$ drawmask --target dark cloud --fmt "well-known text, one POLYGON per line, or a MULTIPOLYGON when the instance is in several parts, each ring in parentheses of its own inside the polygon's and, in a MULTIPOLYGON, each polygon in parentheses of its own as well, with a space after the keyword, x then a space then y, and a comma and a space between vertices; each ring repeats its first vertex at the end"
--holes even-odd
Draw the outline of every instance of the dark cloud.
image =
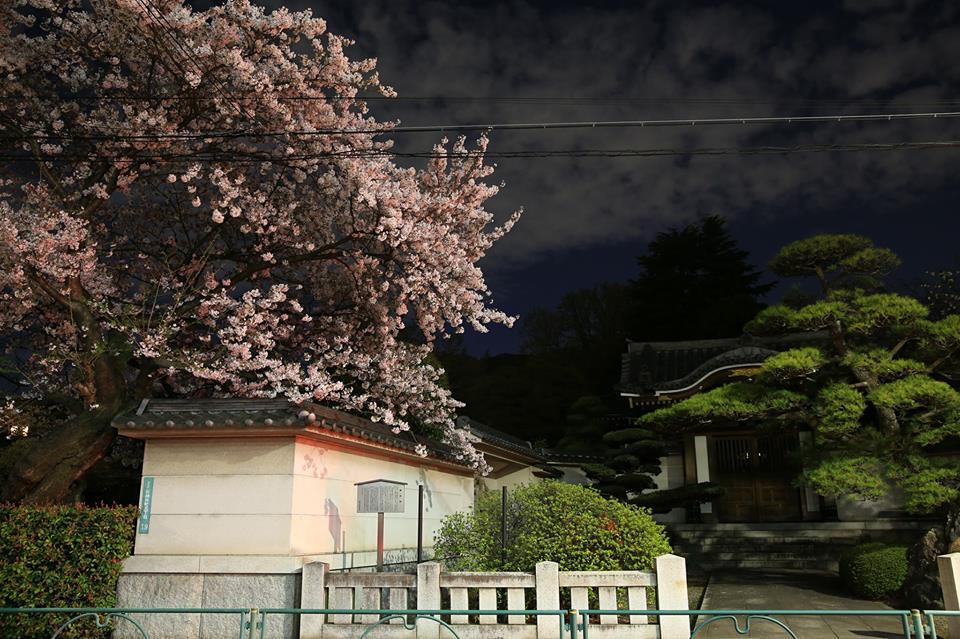
MULTIPOLYGON (((677 3, 613 4, 590 7, 567 4, 424 2, 406 1, 333 3, 299 1, 287 6, 309 7, 328 20, 331 30, 357 39, 356 53, 379 57, 382 78, 403 96, 454 96, 518 98, 597 97, 609 102, 406 102, 376 106, 379 115, 409 124, 583 120, 930 110, 947 110, 960 82, 960 26, 955 5, 944 3, 848 2, 843 7, 786 14, 762 5, 677 3)), ((921 191, 940 189, 953 180, 960 158, 957 151, 905 151, 879 153, 637 159, 509 159, 500 161, 497 175, 507 186, 491 207, 503 214, 523 204, 525 218, 495 250, 496 268, 513 267, 550 253, 635 238, 642 240, 664 227, 702 214, 719 213, 728 216, 796 216, 857 201, 863 206, 886 208, 906 205, 921 191)), ((955 138, 960 130, 952 121, 861 124, 637 130, 595 130, 494 133, 491 150, 670 148, 913 141, 955 138)), ((438 136, 426 135, 402 138, 401 149, 427 149, 438 136)))
MULTIPOLYGON (((308 8, 327 20, 331 31, 356 39, 353 55, 378 57, 381 77, 403 96, 511 98, 497 101, 403 101, 375 104, 375 114, 384 119, 398 118, 406 125, 430 124, 941 111, 960 110, 960 3, 850 0, 844 3, 676 2, 498 2, 398 0, 269 0, 293 8, 308 8)), ((951 208, 960 150, 931 150, 715 157, 502 159, 495 177, 507 184, 490 208, 502 216, 523 205, 526 213, 514 230, 495 247, 485 265, 500 304, 511 313, 554 302, 566 288, 634 276, 631 258, 654 233, 701 215, 718 213, 730 219, 740 240, 766 260, 779 243, 815 232, 864 232, 895 241, 892 247, 903 254, 928 256, 930 244, 945 252, 943 237, 955 236, 960 228, 951 208), (918 236, 918 228, 943 230, 936 238, 918 236)), ((543 132, 495 132, 491 151, 574 149, 745 147, 765 145, 848 144, 960 139, 960 120, 849 124, 570 130, 543 132)), ((401 150, 429 150, 439 134, 397 137, 401 150)))

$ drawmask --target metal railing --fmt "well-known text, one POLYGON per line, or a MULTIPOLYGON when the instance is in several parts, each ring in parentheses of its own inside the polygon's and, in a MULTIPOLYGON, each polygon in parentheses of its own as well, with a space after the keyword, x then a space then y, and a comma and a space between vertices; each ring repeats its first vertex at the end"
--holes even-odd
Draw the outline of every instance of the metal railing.
POLYGON ((377 617, 375 621, 368 623, 335 623, 341 627, 351 625, 363 629, 357 639, 370 639, 378 627, 398 620, 406 630, 414 630, 419 619, 437 624, 455 639, 461 639, 456 628, 463 625, 449 622, 451 616, 491 616, 556 617, 559 622, 559 639, 590 639, 592 633, 601 632, 611 624, 601 624, 591 619, 603 616, 644 616, 660 620, 667 617, 688 617, 689 638, 694 639, 707 627, 717 623, 730 622, 738 635, 749 636, 753 621, 765 621, 773 624, 793 639, 802 639, 783 618, 810 617, 862 617, 895 618, 899 620, 904 639, 937 639, 937 618, 960 617, 960 611, 878 610, 674 610, 641 609, 631 610, 480 610, 474 609, 438 610, 342 609, 261 608, 0 608, 0 628, 8 627, 4 621, 15 615, 71 615, 53 630, 48 639, 58 639, 65 630, 85 620, 92 621, 96 629, 108 630, 115 621, 129 622, 141 639, 151 639, 143 623, 131 615, 213 614, 235 615, 237 619, 236 639, 265 639, 268 628, 282 622, 278 618, 293 616, 331 615, 377 617))
POLYGON ((937 639, 936 617, 960 617, 960 611, 879 610, 750 610, 731 609, 725 610, 570 610, 571 619, 577 619, 576 623, 571 623, 571 639, 578 639, 578 633, 582 634, 581 639, 590 639, 590 629, 593 624, 589 618, 604 615, 645 615, 651 617, 686 616, 690 618, 692 627, 690 639, 695 639, 704 628, 717 622, 727 620, 731 622, 736 633, 742 636, 750 635, 752 620, 761 620, 773 623, 793 639, 800 639, 787 623, 776 617, 831 617, 848 616, 898 618, 901 623, 904 639, 937 639), (701 617, 708 617, 704 622, 693 622, 701 617))

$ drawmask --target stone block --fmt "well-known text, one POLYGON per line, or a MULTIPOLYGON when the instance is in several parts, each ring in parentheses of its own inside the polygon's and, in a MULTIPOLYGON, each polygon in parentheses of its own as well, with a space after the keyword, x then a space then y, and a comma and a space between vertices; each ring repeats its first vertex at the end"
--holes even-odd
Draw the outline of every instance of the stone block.
MULTIPOLYGON (((123 608, 198 608, 202 606, 203 576, 198 574, 152 574, 128 573, 119 576, 117 606, 123 608)), ((200 639, 200 615, 195 613, 157 613, 135 614, 129 616, 136 620, 151 639, 200 639)), ((114 639, 142 639, 142 636, 133 624, 120 620, 113 635, 114 639)))
MULTIPOLYGON (((329 568, 328 564, 321 562, 314 562, 303 565, 301 588, 301 600, 300 607, 306 609, 326 609, 326 581, 329 568)), ((321 639, 324 621, 324 615, 309 614, 301 616, 300 625, 300 639, 321 639)))
MULTIPOLYGON (((559 565, 555 562, 540 562, 535 565, 536 585, 536 609, 541 610, 559 610, 560 606, 559 565)), ((560 621, 558 617, 539 615, 536 617, 537 633, 538 639, 560 639, 560 621)))
MULTIPOLYGON (((298 608, 300 598, 300 574, 209 574, 204 577, 203 596, 203 608, 298 608)), ((200 639, 233 639, 239 635, 238 615, 230 614, 202 614, 200 639)), ((298 615, 268 614, 265 619, 264 639, 292 639, 299 634, 299 620, 298 615)))
MULTIPOLYGON (((656 558, 655 563, 657 582, 657 608, 661 610, 689 610, 689 605, 685 559, 676 555, 668 554, 656 558)), ((667 615, 659 617, 660 633, 661 639, 690 639, 691 633, 688 616, 679 616, 667 615)))
MULTIPOLYGON (((417 610, 439 610, 441 606, 440 595, 440 564, 433 562, 427 562, 417 566, 417 610)), ((432 621, 420 619, 416 625, 416 633, 417 639, 439 639, 440 633, 440 625, 432 621)))

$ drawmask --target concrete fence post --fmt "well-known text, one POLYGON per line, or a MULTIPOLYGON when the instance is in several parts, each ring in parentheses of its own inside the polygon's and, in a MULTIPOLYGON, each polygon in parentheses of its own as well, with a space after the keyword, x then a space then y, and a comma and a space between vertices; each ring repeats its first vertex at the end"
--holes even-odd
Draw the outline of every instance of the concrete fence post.
MULTIPOLYGON (((535 567, 536 610, 560 610, 559 565, 555 562, 538 562, 535 567)), ((536 619, 538 639, 560 639, 560 619, 555 616, 538 615, 536 619)))
MULTIPOLYGON (((960 611, 960 553, 952 553, 939 556, 937 560, 945 611, 960 611)), ((952 616, 948 618, 949 637, 960 637, 960 617, 952 616)))
MULTIPOLYGON (((417 582, 416 597, 418 610, 440 610, 440 564, 435 562, 426 562, 417 565, 417 582)), ((417 619, 416 632, 417 639, 438 639, 440 635, 440 625, 432 620, 417 619)))
MULTIPOLYGON (((301 596, 300 609, 326 609, 326 577, 329 570, 329 564, 322 562, 311 562, 303 565, 301 579, 301 596)), ((324 621, 324 615, 316 614, 305 614, 300 616, 300 630, 299 639, 321 639, 324 621)))
MULTIPOLYGON (((657 608, 661 610, 689 610, 686 569, 685 558, 674 555, 668 554, 657 557, 655 561, 657 584, 657 608)), ((682 615, 666 615, 659 617, 661 639, 690 639, 691 634, 690 625, 690 617, 682 615)))

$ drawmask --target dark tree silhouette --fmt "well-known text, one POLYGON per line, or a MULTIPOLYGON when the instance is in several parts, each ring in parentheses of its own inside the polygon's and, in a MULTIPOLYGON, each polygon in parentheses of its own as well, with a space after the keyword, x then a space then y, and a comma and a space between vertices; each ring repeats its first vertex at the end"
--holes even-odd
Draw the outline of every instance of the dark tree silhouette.
POLYGON ((748 262, 748 253, 740 248, 729 233, 722 218, 711 216, 682 228, 662 232, 650 243, 647 253, 637 258, 642 273, 632 284, 633 313, 627 332, 631 338, 644 341, 661 341, 729 337, 738 336, 744 327, 763 307, 762 298, 772 287, 773 283, 761 283, 762 273, 748 262))

